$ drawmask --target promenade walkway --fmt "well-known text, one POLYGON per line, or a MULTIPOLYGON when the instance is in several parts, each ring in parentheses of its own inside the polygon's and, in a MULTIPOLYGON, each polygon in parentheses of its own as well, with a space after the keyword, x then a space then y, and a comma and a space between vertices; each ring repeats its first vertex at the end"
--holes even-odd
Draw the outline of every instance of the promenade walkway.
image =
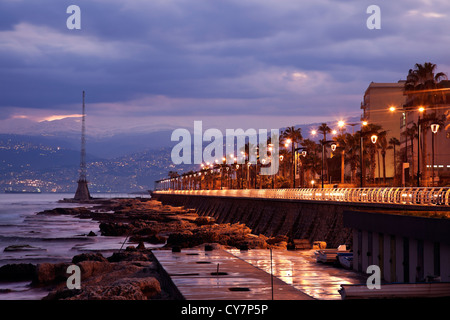
POLYGON ((169 275, 185 299, 190 300, 272 300, 272 279, 273 281, 273 300, 312 300, 312 297, 300 291, 277 278, 262 270, 224 250, 218 249, 211 251, 206 251, 199 249, 186 249, 179 252, 173 252, 169 250, 154 250, 153 252, 159 262, 169 275), (215 274, 219 268, 219 275, 215 274))

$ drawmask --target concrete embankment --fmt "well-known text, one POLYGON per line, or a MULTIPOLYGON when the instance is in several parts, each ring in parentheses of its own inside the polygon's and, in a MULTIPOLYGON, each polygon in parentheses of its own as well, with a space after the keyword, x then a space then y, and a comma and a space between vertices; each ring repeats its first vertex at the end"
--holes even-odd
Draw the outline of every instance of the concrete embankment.
POLYGON ((200 216, 210 216, 215 218, 218 223, 243 223, 250 228, 254 234, 262 234, 269 237, 283 235, 298 239, 307 239, 311 242, 316 241, 326 241, 328 247, 336 247, 342 244, 352 245, 352 230, 343 226, 343 211, 355 208, 350 204, 346 204, 331 202, 303 201, 269 199, 241 198, 213 196, 160 194, 152 194, 152 198, 159 200, 164 204, 175 206, 182 206, 195 209, 200 216))

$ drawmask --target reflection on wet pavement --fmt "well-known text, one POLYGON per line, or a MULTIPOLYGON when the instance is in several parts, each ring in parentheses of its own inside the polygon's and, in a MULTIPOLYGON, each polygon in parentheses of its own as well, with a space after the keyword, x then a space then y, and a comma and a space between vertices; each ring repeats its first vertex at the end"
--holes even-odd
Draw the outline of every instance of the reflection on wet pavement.
POLYGON ((207 251, 195 249, 184 249, 180 252, 176 253, 166 250, 153 250, 154 255, 171 278, 173 282, 185 299, 190 300, 269 300, 273 297, 277 300, 308 300, 312 298, 277 278, 273 278, 273 290, 270 275, 262 270, 223 250, 219 249, 212 251, 207 251), (221 272, 221 275, 217 275, 217 271, 221 272))
MULTIPOLYGON (((317 299, 332 300, 341 299, 340 295, 338 291, 341 284, 354 284, 365 283, 366 277, 351 270, 344 269, 321 263, 317 263, 314 254, 314 250, 289 251, 285 250, 272 250, 272 267, 273 275, 286 283, 291 285, 303 292, 317 299)), ((254 249, 246 251, 241 251, 237 249, 229 249, 227 251, 259 268, 267 273, 271 273, 270 254, 270 250, 266 249, 254 249)))

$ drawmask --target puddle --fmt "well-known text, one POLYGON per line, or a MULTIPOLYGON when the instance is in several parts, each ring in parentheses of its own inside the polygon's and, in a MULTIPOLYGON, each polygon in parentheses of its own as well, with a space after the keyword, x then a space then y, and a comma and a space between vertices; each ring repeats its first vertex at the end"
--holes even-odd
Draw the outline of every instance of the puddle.
POLYGON ((227 251, 239 258, 270 274, 272 269, 274 276, 291 285, 303 292, 317 299, 330 300, 340 300, 341 298, 339 291, 341 284, 356 284, 365 283, 366 279, 364 276, 353 271, 341 268, 337 268, 327 264, 317 263, 314 254, 314 250, 299 250, 295 251, 277 250, 272 250, 272 267, 270 261, 270 251, 266 249, 254 249, 247 251, 242 251, 238 249, 231 249, 227 251))

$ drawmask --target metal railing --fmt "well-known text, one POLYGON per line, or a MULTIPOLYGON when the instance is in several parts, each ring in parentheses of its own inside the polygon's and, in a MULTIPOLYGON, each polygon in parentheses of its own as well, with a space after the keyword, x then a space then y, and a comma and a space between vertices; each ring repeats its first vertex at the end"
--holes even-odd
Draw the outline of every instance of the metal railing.
POLYGON ((157 194, 169 194, 192 195, 254 198, 277 199, 311 200, 316 201, 332 201, 341 202, 364 203, 398 204, 407 205, 419 205, 424 206, 431 205, 450 206, 450 187, 435 188, 425 187, 379 187, 377 188, 335 188, 337 189, 325 188, 273 189, 243 189, 221 190, 159 190, 154 192, 157 194))

